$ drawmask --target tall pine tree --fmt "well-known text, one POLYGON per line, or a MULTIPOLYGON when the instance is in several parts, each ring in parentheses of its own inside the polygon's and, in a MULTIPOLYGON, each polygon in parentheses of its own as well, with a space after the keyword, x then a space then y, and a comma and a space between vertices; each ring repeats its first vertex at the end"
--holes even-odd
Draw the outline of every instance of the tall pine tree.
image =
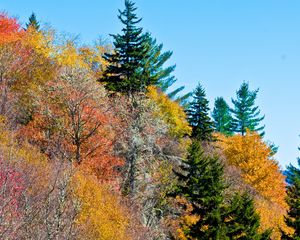
POLYGON ((210 110, 208 105, 209 103, 206 97, 205 91, 201 84, 198 84, 198 85, 193 93, 193 98, 188 107, 187 112, 188 120, 192 128, 192 137, 202 141, 212 141, 213 123, 209 115, 209 110, 210 110))
POLYGON ((145 78, 150 80, 150 82, 156 82, 158 87, 164 92, 168 94, 169 98, 177 102, 182 105, 185 105, 186 102, 191 93, 188 93, 178 97, 178 94, 184 89, 184 85, 168 93, 169 88, 178 80, 171 74, 174 72, 176 66, 175 65, 164 67, 165 63, 169 60, 173 53, 170 51, 163 52, 163 44, 157 44, 156 39, 152 38, 151 34, 147 32, 145 35, 146 38, 150 47, 149 49, 148 58, 144 59, 145 62, 143 70, 141 75, 145 78))
POLYGON ((292 235, 286 233, 282 233, 282 239, 287 240, 300 240, 300 158, 298 158, 298 168, 297 168, 292 165, 288 166, 286 173, 287 178, 286 179, 288 184, 287 189, 287 198, 286 200, 289 207, 288 213, 285 219, 285 221, 287 225, 295 231, 292 235))
POLYGON ((264 133, 263 131, 265 126, 260 126, 261 121, 265 118, 260 116, 260 111, 256 105, 255 107, 255 101, 259 90, 249 91, 249 83, 243 82, 240 88, 236 93, 237 97, 237 100, 232 99, 232 103, 234 104, 234 108, 231 110, 233 114, 233 126, 234 132, 239 133, 244 136, 246 134, 246 130, 254 131, 259 132, 263 137, 264 133))
POLYGON ((199 220, 191 226, 189 230, 186 234, 190 236, 194 239, 199 239, 204 240, 208 239, 223 240, 226 233, 221 214, 221 205, 224 200, 223 193, 226 187, 223 177, 223 167, 218 158, 218 157, 206 156, 199 141, 194 140, 189 148, 187 160, 185 161, 180 170, 175 172, 178 177, 178 184, 175 189, 174 195, 184 197, 193 207, 191 214, 199 216, 199 220))
POLYGON ((28 23, 26 25, 26 30, 30 27, 36 30, 37 31, 39 31, 40 27, 40 25, 38 21, 37 20, 35 13, 32 13, 29 18, 28 21, 28 23))
POLYGON ((145 91, 148 85, 156 84, 155 78, 150 78, 140 77, 144 67, 145 61, 149 56, 150 45, 145 34, 143 34, 143 29, 136 26, 141 20, 135 13, 136 9, 135 4, 129 0, 125 0, 125 11, 119 11, 119 19, 124 26, 122 30, 122 34, 112 35, 113 39, 114 49, 113 53, 106 54, 105 57, 109 64, 105 72, 103 78, 99 81, 105 82, 106 88, 110 91, 119 92, 129 94, 136 92, 141 92, 145 91))
POLYGON ((231 135, 233 134, 232 129, 232 118, 230 110, 230 108, 226 102, 222 97, 218 97, 215 101, 214 106, 213 113, 212 111, 212 116, 214 124, 214 130, 217 132, 227 135, 231 135))

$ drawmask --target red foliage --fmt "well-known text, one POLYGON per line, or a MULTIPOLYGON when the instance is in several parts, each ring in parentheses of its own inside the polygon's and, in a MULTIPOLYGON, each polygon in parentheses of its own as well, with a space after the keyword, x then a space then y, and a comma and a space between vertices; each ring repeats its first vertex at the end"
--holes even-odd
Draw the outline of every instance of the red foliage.
POLYGON ((1 218, 0 225, 0 232, 8 232, 12 230, 22 215, 22 208, 21 199, 23 191, 25 191, 25 183, 23 174, 7 164, 2 160, 0 160, 0 220, 1 218))
POLYGON ((57 158, 56 155, 63 155, 81 169, 90 173, 96 176, 100 182, 115 184, 118 179, 118 168, 123 165, 123 160, 115 156, 113 152, 113 143, 115 136, 112 125, 116 121, 107 106, 107 100, 103 95, 103 99, 97 96, 102 95, 94 81, 89 83, 80 75, 78 80, 78 76, 72 76, 72 79, 66 80, 61 79, 49 82, 47 93, 31 122, 21 130, 20 135, 27 138, 30 142, 40 147, 42 151, 49 155, 50 159, 57 158))
POLYGON ((0 13, 0 44, 4 44, 13 42, 18 41, 21 37, 24 31, 22 30, 20 25, 15 18, 8 17, 5 13, 0 13))

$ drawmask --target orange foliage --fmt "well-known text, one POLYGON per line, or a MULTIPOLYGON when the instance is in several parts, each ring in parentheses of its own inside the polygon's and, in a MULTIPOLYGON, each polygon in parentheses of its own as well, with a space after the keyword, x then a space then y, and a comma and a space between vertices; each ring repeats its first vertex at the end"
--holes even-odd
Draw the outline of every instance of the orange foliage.
POLYGON ((256 209, 260 216, 260 228, 264 230, 269 229, 273 229, 272 235, 272 239, 281 239, 281 230, 283 230, 288 233, 291 233, 291 229, 289 229, 286 225, 284 221, 284 216, 286 213, 286 209, 283 208, 277 204, 262 198, 258 197, 255 200, 256 209))
POLYGON ((117 178, 117 173, 116 168, 122 165, 124 162, 113 154, 113 141, 115 137, 111 124, 115 123, 115 119, 108 110, 107 101, 104 90, 89 78, 87 73, 78 73, 77 70, 71 71, 64 74, 57 80, 49 82, 46 89, 46 94, 41 100, 38 111, 35 114, 32 121, 26 126, 22 128, 20 135, 25 136, 33 143, 38 145, 51 159, 54 153, 63 152, 67 159, 75 163, 79 168, 96 176, 100 181, 111 182, 116 182, 117 178))
POLYGON ((4 13, 0 13, 0 45, 14 42, 20 40, 21 36, 22 36, 23 32, 21 29, 20 25, 15 18, 11 18, 9 17, 4 13))
POLYGON ((189 234, 190 227, 192 226, 199 221, 199 216, 197 215, 192 214, 193 208, 193 206, 184 198, 176 196, 175 203, 177 205, 178 209, 181 209, 181 212, 180 217, 175 219, 169 220, 169 224, 171 228, 173 233, 173 237, 175 237, 175 239, 182 240, 187 240, 192 239, 190 235, 189 234))
POLYGON ((221 148, 229 164, 231 164, 241 169, 244 181, 256 189, 262 196, 284 207, 286 206, 285 201, 285 178, 281 172, 277 161, 272 158, 272 153, 269 147, 261 138, 257 133, 253 133, 247 132, 246 136, 237 135, 229 137, 226 137, 222 135, 218 135, 219 140, 218 144, 221 148))
POLYGON ((272 239, 280 239, 280 229, 288 230, 284 222, 284 216, 286 213, 287 206, 285 202, 286 193, 285 190, 285 178, 281 172, 277 162, 273 157, 271 150, 268 146, 257 133, 248 131, 245 136, 237 135, 227 137, 223 135, 216 135, 219 141, 216 143, 222 150, 229 164, 234 166, 241 170, 241 175, 244 181, 255 189, 258 194, 254 196, 256 208, 261 218, 261 230, 265 230, 269 228, 273 228, 272 239))

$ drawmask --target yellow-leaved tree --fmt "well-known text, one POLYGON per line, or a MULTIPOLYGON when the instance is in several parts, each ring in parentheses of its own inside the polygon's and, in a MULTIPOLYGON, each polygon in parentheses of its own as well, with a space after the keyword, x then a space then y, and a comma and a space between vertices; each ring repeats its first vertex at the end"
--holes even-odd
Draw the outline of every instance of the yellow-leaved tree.
POLYGON ((186 119, 187 118, 183 108, 176 102, 171 100, 168 96, 157 88, 153 86, 149 86, 151 87, 148 87, 148 92, 147 94, 150 99, 158 106, 158 111, 156 112, 157 116, 161 118, 169 127, 169 131, 172 136, 178 137, 182 137, 186 135, 190 135, 191 133, 191 128, 188 123, 186 119))
POLYGON ((269 228, 273 229, 272 239, 280 239, 280 229, 286 229, 286 226, 284 222, 284 215, 286 212, 287 206, 285 202, 286 193, 285 190, 285 178, 281 171, 277 161, 273 157, 270 147, 266 144, 258 133, 247 131, 246 136, 239 135, 239 134, 232 136, 217 135, 217 146, 220 147, 229 165, 237 167, 241 172, 241 176, 245 183, 249 185, 256 191, 255 197, 256 208, 261 217, 261 228, 264 230, 269 228))
POLYGON ((128 213, 121 204, 119 198, 111 192, 108 188, 103 185, 100 185, 96 178, 79 173, 74 176, 73 182, 75 191, 75 195, 78 199, 81 206, 79 215, 76 223, 83 228, 81 234, 80 239, 87 239, 110 240, 112 239, 127 240, 131 239, 128 233, 129 222, 128 213))

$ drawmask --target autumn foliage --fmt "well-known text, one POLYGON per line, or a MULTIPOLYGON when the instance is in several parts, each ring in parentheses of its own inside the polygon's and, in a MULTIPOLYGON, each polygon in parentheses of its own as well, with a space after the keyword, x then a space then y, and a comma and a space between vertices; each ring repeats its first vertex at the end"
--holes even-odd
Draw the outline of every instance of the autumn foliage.
POLYGON ((7 14, 3 13, 0 13, 0 45, 2 44, 6 44, 10 43, 15 42, 21 39, 23 32, 20 25, 15 18, 8 17, 7 14))
MULTIPOLYGON (((113 46, 99 40, 95 45, 82 45, 73 39, 61 35, 49 27, 23 28, 19 21, 5 13, 0 13, 0 239, 80 239, 93 240, 168 239, 172 236, 178 239, 193 239, 189 232, 190 228, 202 219, 194 210, 203 207, 188 201, 187 196, 172 195, 179 181, 178 170, 185 167, 189 147, 194 140, 191 136, 192 129, 187 120, 186 112, 179 100, 174 101, 157 85, 143 85, 143 91, 136 90, 129 93, 108 91, 100 80, 107 68, 112 67, 106 57, 115 50, 113 46)), ((272 239, 280 239, 280 230, 290 233, 283 220, 287 210, 285 178, 272 151, 259 134, 248 131, 245 136, 238 135, 228 136, 215 133, 215 138, 200 143, 204 156, 214 155, 223 170, 223 163, 226 172, 217 174, 227 188, 221 190, 220 210, 225 206, 234 192, 248 192, 254 200, 256 212, 260 214, 260 230, 273 229, 272 239)), ((144 70, 143 77, 164 80, 166 85, 170 85, 174 79, 168 78, 174 67, 163 69, 162 65, 171 53, 161 54, 162 45, 156 46, 154 40, 151 46, 142 46, 152 52, 151 57, 145 61, 148 69, 133 69, 135 80, 144 70), (156 63, 156 69, 151 69, 151 63, 156 63)), ((199 191, 208 177, 200 168, 198 178, 193 187, 198 196, 202 197, 199 191)), ((206 189, 207 199, 211 198, 212 189, 206 189)), ((208 188, 212 188, 211 184, 206 184, 208 188)))
POLYGON ((157 88, 151 85, 148 89, 148 95, 151 100, 158 106, 158 109, 156 113, 158 117, 162 118, 162 119, 169 127, 170 134, 174 136, 180 137, 191 134, 191 128, 188 123, 186 119, 186 115, 182 107, 176 102, 175 102, 168 98, 168 96, 157 88))
POLYGON ((256 192, 255 196, 257 209, 260 214, 262 223, 261 227, 264 229, 272 228, 274 231, 273 235, 277 240, 280 235, 280 229, 277 227, 286 228, 284 221, 284 215, 286 212, 287 207, 285 201, 286 196, 285 187, 285 178, 280 169, 277 162, 274 158, 270 148, 262 139, 260 135, 254 132, 249 132, 249 130, 245 136, 239 135, 230 136, 218 135, 218 142, 216 143, 221 149, 225 157, 229 164, 234 166, 241 170, 241 176, 245 183, 250 185, 256 192))

